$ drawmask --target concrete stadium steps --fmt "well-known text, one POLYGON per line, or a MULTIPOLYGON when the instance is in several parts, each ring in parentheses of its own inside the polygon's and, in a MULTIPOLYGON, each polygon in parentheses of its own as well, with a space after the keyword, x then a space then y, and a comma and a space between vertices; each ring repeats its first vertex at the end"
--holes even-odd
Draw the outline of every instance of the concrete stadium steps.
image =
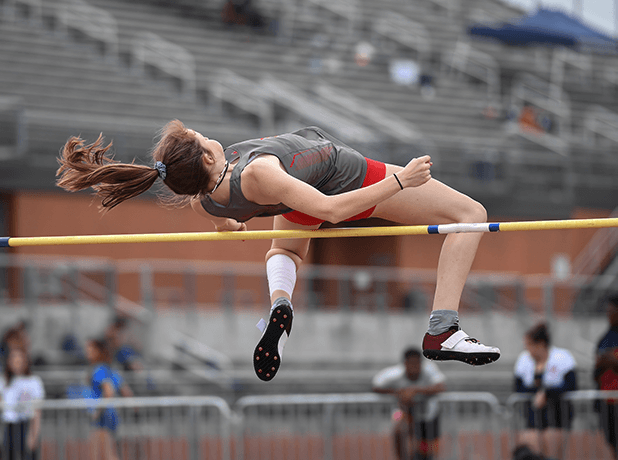
MULTIPOLYGON (((130 53, 131 42, 139 31, 151 31, 186 48, 194 54, 198 70, 198 85, 208 87, 213 73, 218 67, 226 67, 248 78, 259 79, 260 75, 267 72, 276 75, 284 75, 286 80, 298 85, 302 88, 309 89, 313 78, 307 74, 307 61, 313 52, 307 38, 304 42, 296 38, 292 46, 282 47, 269 37, 229 30, 214 26, 208 21, 186 18, 179 14, 173 14, 163 18, 158 7, 139 3, 135 4, 95 0, 93 4, 112 12, 119 22, 121 49, 125 53, 130 53)), ((408 120, 417 123, 434 139, 441 139, 446 130, 451 136, 483 139, 492 138, 494 142, 502 137, 499 123, 482 119, 479 101, 482 97, 476 94, 464 84, 437 77, 438 95, 434 101, 428 103, 408 88, 401 88, 391 83, 386 68, 354 69, 352 50, 343 56, 343 68, 340 76, 320 75, 323 79, 408 120)), ((451 46, 455 36, 462 33, 461 26, 440 14, 432 13, 429 5, 420 7, 436 24, 427 19, 443 40, 451 46)), ((378 11, 375 2, 363 2, 365 18, 374 16, 378 11)), ((409 7, 403 2, 392 2, 393 10, 405 11, 409 7)))
POLYGON ((94 49, 73 42, 54 31, 22 22, 11 22, 0 19, 0 92, 21 97, 28 136, 28 156, 4 161, 0 170, 0 182, 7 188, 30 187, 36 189, 54 187, 56 159, 59 149, 70 135, 81 135, 85 140, 93 141, 102 131, 108 141, 114 140, 114 151, 119 159, 129 160, 138 157, 146 161, 157 131, 170 119, 179 118, 190 126, 203 131, 227 144, 238 140, 239 136, 253 137, 257 134, 244 122, 237 122, 231 127, 230 119, 209 111, 196 99, 181 98, 175 89, 163 84, 156 84, 134 74, 118 62, 93 55, 94 49))
POLYGON ((0 80, 0 90, 24 97, 26 107, 46 107, 58 110, 68 110, 95 105, 92 109, 99 112, 115 115, 122 113, 149 118, 169 118, 182 115, 200 118, 202 109, 194 103, 184 101, 170 91, 166 94, 162 88, 145 85, 133 76, 120 72, 102 59, 84 57, 85 52, 65 47, 61 40, 48 35, 40 35, 33 31, 3 22, 0 26, 0 39, 6 43, 17 40, 27 44, 24 51, 18 54, 6 53, 0 49, 0 60, 3 70, 0 80))
MULTIPOLYGON (((148 83, 117 63, 92 54, 93 50, 74 44, 49 30, 33 28, 29 24, 0 21, 0 66, 3 70, 0 74, 0 92, 20 96, 26 110, 29 132, 29 149, 42 154, 49 151, 50 139, 64 143, 69 134, 76 134, 77 130, 97 134, 106 128, 112 126, 110 135, 116 133, 125 139, 124 145, 136 144, 141 147, 129 150, 142 155, 151 147, 153 138, 157 130, 170 119, 179 118, 192 126, 205 129, 227 142, 238 140, 226 125, 230 120, 222 120, 220 115, 209 112, 196 100, 179 97, 176 91, 160 84, 148 83), (119 127, 119 119, 126 119, 126 127, 119 127), (135 130, 143 130, 138 136, 135 130)), ((245 130, 242 123, 233 130, 236 134, 245 130)))
MULTIPOLYGON (((166 38, 187 48, 195 55, 198 69, 198 84, 206 86, 210 83, 214 69, 227 67, 243 76, 257 80, 262 73, 267 72, 284 75, 286 80, 298 85, 302 89, 309 89, 315 78, 320 78, 380 107, 418 124, 427 135, 439 142, 455 142, 461 138, 476 139, 474 143, 495 145, 505 141, 500 121, 486 120, 481 116, 482 95, 473 91, 466 83, 438 75, 436 82, 437 97, 431 102, 423 100, 416 91, 399 87, 390 82, 386 69, 373 67, 362 69, 355 68, 351 51, 345 55, 341 75, 313 77, 307 73, 307 61, 313 52, 309 43, 297 39, 291 46, 281 47, 270 37, 228 30, 209 21, 187 18, 179 14, 173 14, 161 20, 160 8, 151 5, 96 1, 92 3, 112 12, 119 20, 121 48, 126 53, 130 53, 131 40, 139 30, 155 32, 166 38)), ((440 23, 452 31, 466 31, 464 27, 440 15, 427 13, 428 17, 433 15, 437 25, 431 29, 438 31, 440 23)), ((366 17, 376 14, 376 8, 372 2, 363 5, 366 17)), ((445 41, 453 46, 454 32, 445 41)), ((406 4, 399 3, 399 11, 406 10, 406 4)), ((544 151, 536 146, 525 145, 529 148, 544 151)), ((524 51, 524 61, 529 59, 524 51)))
MULTIPOLYGON (((28 60, 33 64, 23 64, 32 88, 21 86, 17 73, 9 72, 0 77, 0 92, 12 85, 27 98, 26 107, 33 113, 60 110, 67 114, 92 106, 113 127, 112 118, 120 113, 128 119, 140 119, 161 123, 170 118, 178 118, 207 127, 209 134, 225 143, 258 135, 255 120, 224 108, 222 112, 208 100, 209 90, 218 69, 227 68, 257 83, 265 72, 289 82, 310 93, 315 82, 324 81, 415 124, 436 146, 440 156, 450 158, 452 164, 469 164, 470 156, 489 148, 499 152, 516 148, 524 159, 547 158, 552 155, 545 148, 505 132, 502 117, 488 121, 481 113, 486 99, 483 91, 462 79, 439 72, 445 51, 452 50, 457 39, 469 40, 466 33, 472 8, 481 8, 505 19, 518 16, 520 12, 493 0, 462 0, 461 15, 449 16, 428 0, 411 3, 401 0, 392 0, 386 5, 368 0, 360 1, 364 27, 386 7, 424 24, 430 33, 432 44, 432 61, 436 95, 432 100, 422 99, 417 88, 400 87, 392 82, 384 58, 360 69, 354 62, 353 47, 356 39, 367 38, 365 31, 353 39, 338 37, 336 55, 342 64, 338 73, 311 74, 308 61, 317 53, 311 42, 316 22, 299 18, 293 41, 283 44, 271 35, 257 33, 245 28, 226 28, 220 21, 220 5, 211 4, 198 14, 190 14, 176 2, 139 0, 134 2, 111 0, 90 0, 90 4, 104 9, 114 15, 119 25, 120 60, 112 65, 104 59, 84 59, 83 54, 93 53, 86 46, 70 45, 55 34, 36 38, 26 37, 28 60), (189 50, 196 59, 198 96, 192 100, 182 99, 172 87, 131 71, 133 40, 142 31, 152 32, 189 50), (36 74, 39 67, 49 68, 47 82, 36 74), (44 91, 45 85, 53 88, 58 101, 44 91), (47 54, 69 63, 58 66, 47 54), (225 123, 233 119, 235 127, 225 123), (38 54, 38 47, 47 51, 38 54)), ((539 51, 524 49, 514 51, 499 44, 472 40, 473 46, 493 56, 500 63, 503 83, 502 93, 506 101, 511 90, 510 81, 517 72, 527 71, 547 80, 548 71, 537 67, 534 58, 539 51)), ((597 85, 585 86, 575 71, 565 74, 565 87, 572 104, 572 128, 575 144, 580 143, 582 117, 591 101, 614 109, 613 99, 604 96, 614 90, 606 84, 601 91, 597 85)), ((19 33, 17 38, 7 38, 5 63, 19 63, 19 33)), ((595 83, 601 70, 618 59, 595 56, 595 83)), ((45 1, 45 14, 50 17, 61 0, 45 1)), ((462 190, 476 189, 465 174, 459 182, 468 183, 462 190)), ((507 185, 496 186, 491 193, 504 195, 507 185)), ((563 161, 556 159, 553 169, 564 170, 563 161)), ((457 172, 445 164, 445 174, 456 176, 457 172)), ((23 25, 5 25, 1 27, 25 28, 23 25)), ((489 184, 479 184, 479 189, 490 189, 489 184)), ((191 4, 194 0, 182 0, 182 5, 191 4)), ((533 172, 536 165, 533 160, 529 165, 533 172)), ((45 115, 37 123, 45 123, 45 115)))
POLYGON ((417 88, 401 88, 390 82, 379 84, 363 79, 351 79, 344 76, 331 76, 323 79, 330 83, 352 93, 358 97, 372 101, 377 105, 417 124, 430 131, 442 132, 446 124, 452 129, 466 131, 471 128, 478 128, 485 131, 495 128, 495 123, 482 119, 483 94, 473 92, 463 83, 439 78, 435 85, 436 95, 433 100, 424 100, 417 88), (383 87, 391 87, 390 91, 385 91, 383 87))
MULTIPOLYGON (((226 67, 248 78, 259 79, 260 75, 267 72, 276 75, 284 75, 285 79, 307 89, 313 77, 307 75, 307 64, 299 55, 310 53, 303 45, 287 51, 290 60, 283 59, 276 51, 279 47, 269 37, 251 36, 251 42, 247 42, 245 35, 223 30, 217 32, 207 31, 203 23, 178 16, 174 16, 162 22, 160 12, 157 8, 146 5, 129 5, 117 2, 99 2, 98 6, 106 8, 118 17, 121 37, 121 49, 130 50, 130 42, 138 31, 154 31, 163 37, 185 47, 195 55, 198 71, 199 84, 208 85, 213 71, 220 67, 226 67), (179 27, 192 32, 180 34, 179 27)), ((486 138, 486 127, 474 122, 470 117, 470 106, 476 101, 474 93, 463 98, 460 105, 448 104, 438 110, 441 101, 452 101, 461 93, 466 94, 465 87, 460 86, 432 104, 424 103, 418 95, 414 96, 411 90, 389 83, 389 77, 385 70, 369 69, 351 73, 346 72, 353 58, 351 52, 340 77, 322 77, 326 80, 338 80, 338 85, 349 89, 355 94, 411 121, 422 120, 437 133, 444 132, 444 124, 452 125, 456 131, 454 135, 472 135, 472 131, 486 138), (356 86, 364 88, 355 91, 356 86)))
POLYGON ((290 71, 289 66, 280 63, 279 54, 272 52, 279 47, 273 43, 272 37, 263 37, 258 34, 246 32, 242 29, 227 30, 222 26, 213 29, 210 23, 199 19, 184 17, 172 9, 168 14, 164 14, 166 10, 147 4, 94 0, 89 3, 113 14, 118 23, 119 31, 120 49, 122 53, 131 54, 134 39, 142 32, 152 32, 163 38, 188 49, 196 58, 198 80, 204 81, 204 77, 211 75, 220 67, 230 67, 233 71, 235 65, 241 65, 244 69, 251 68, 256 75, 261 72, 269 72, 290 71))

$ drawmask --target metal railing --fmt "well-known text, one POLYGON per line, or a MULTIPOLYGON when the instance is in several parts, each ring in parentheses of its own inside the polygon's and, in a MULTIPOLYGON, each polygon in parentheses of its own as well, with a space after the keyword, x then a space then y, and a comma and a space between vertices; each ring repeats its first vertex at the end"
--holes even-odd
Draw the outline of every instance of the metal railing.
POLYGON ((200 397, 101 399, 45 400, 34 406, 41 411, 41 436, 40 449, 42 458, 55 460, 91 458, 89 453, 101 428, 99 422, 105 419, 106 430, 112 434, 114 449, 120 459, 180 459, 195 460, 205 458, 219 460, 231 460, 230 442, 232 415, 229 406, 222 398, 204 396, 200 397))
POLYGON ((518 444, 527 444, 521 439, 530 439, 530 435, 526 438, 520 437, 521 433, 526 431, 538 434, 540 445, 559 442, 561 448, 559 454, 566 458, 582 460, 609 460, 614 458, 608 439, 612 434, 615 440, 618 435, 618 422, 617 415, 618 391, 581 390, 565 393, 557 406, 548 405, 546 413, 533 409, 531 403, 533 394, 514 393, 506 401, 504 422, 509 432, 509 448, 511 452, 518 444), (548 426, 554 431, 548 436, 544 431, 537 428, 531 428, 531 423, 535 426, 548 426))
POLYGON ((460 40, 455 45, 454 49, 444 53, 443 62, 444 66, 448 66, 448 72, 458 72, 483 82, 486 86, 486 93, 487 101, 491 103, 499 103, 501 90, 500 81, 500 67, 497 61, 490 55, 474 48, 470 43, 460 40))
POLYGON ((134 40, 133 47, 134 69, 140 72, 144 72, 146 66, 151 66, 170 76, 179 80, 182 85, 181 89, 184 94, 192 97, 197 89, 196 68, 196 63, 193 54, 183 47, 164 39, 156 34, 149 32, 140 32, 134 40))
POLYGON ((397 12, 386 10, 373 22, 372 31, 377 34, 393 41, 403 47, 416 51, 419 63, 426 63, 431 52, 431 44, 430 35, 425 27, 422 23, 410 20, 409 18, 397 12))
POLYGON ((359 453, 371 451, 371 445, 376 443, 376 439, 387 435, 391 413, 394 408, 392 400, 371 393, 363 394, 286 395, 276 396, 249 396, 239 399, 235 407, 242 420, 236 435, 237 443, 237 460, 246 459, 318 459, 331 460, 337 458, 370 458, 359 453))
POLYGON ((377 143, 379 139, 375 131, 367 126, 326 107, 307 94, 300 88, 287 82, 269 75, 265 75, 259 80, 260 90, 279 106, 283 107, 293 113, 305 123, 319 124, 330 127, 334 134, 345 142, 370 143, 377 143))
POLYGON ((518 75, 513 84, 511 92, 512 103, 518 107, 523 107, 525 103, 530 103, 552 115, 555 119, 555 134, 546 133, 542 136, 538 136, 521 129, 518 124, 515 133, 554 152, 567 157, 569 153, 571 137, 570 128, 571 113, 570 108, 570 101, 567 94, 559 87, 551 82, 543 80, 531 74, 523 72, 518 75))
POLYGON ((96 41, 102 42, 105 48, 105 53, 112 57, 117 57, 119 48, 118 31, 118 27, 117 22, 113 15, 103 9, 95 7, 85 2, 78 0, 74 0, 57 6, 57 19, 59 23, 59 29, 67 34, 70 29, 74 29, 96 41))
POLYGON ((586 145, 593 146, 600 145, 599 138, 609 141, 612 146, 618 143, 618 136, 616 132, 618 127, 618 114, 602 106, 594 104, 588 107, 585 113, 585 118, 583 123, 584 137, 583 141, 586 145))
POLYGON ((342 109, 357 118, 363 119, 403 144, 413 144, 423 140, 423 136, 419 129, 411 122, 388 111, 383 110, 373 104, 355 96, 339 87, 333 86, 325 82, 319 82, 314 88, 315 93, 317 94, 323 104, 342 109))
MULTIPOLYGON (((4 303, 33 305, 58 304, 78 305, 83 302, 107 306, 110 310, 119 309, 142 322, 150 321, 158 308, 170 306, 188 312, 201 308, 238 308, 251 309, 262 304, 268 296, 264 265, 260 263, 221 262, 215 265, 208 262, 140 259, 115 261, 99 258, 50 257, 4 254, 0 258, 0 298, 4 303)), ((297 303, 311 309, 398 311, 427 311, 435 286, 435 270, 415 269, 375 266, 335 266, 306 264, 299 271, 295 295, 297 303)), ((578 262, 578 273, 561 278, 550 275, 533 275, 470 273, 462 301, 462 309, 477 311, 544 311, 551 315, 568 313, 573 304, 555 296, 565 292, 571 300, 590 282, 592 273, 583 273, 578 262)), ((616 276, 596 276, 605 284, 615 282, 616 276)))
MULTIPOLYGON (((573 274, 585 274, 592 275, 600 273, 606 266, 617 251, 618 243, 618 228, 608 228, 597 230, 586 246, 575 259, 573 263, 573 274)), ((611 217, 618 217, 618 207, 612 212, 611 217)))
POLYGON ((256 82, 243 77, 229 69, 224 68, 215 73, 210 84, 210 91, 215 100, 219 110, 223 111, 223 102, 231 104, 245 112, 254 115, 259 119, 260 129, 262 132, 270 134, 275 132, 275 114, 273 103, 261 89, 260 85, 256 82))
MULTIPOLYGON (((369 393, 355 394, 293 395, 271 396, 250 396, 242 398, 234 405, 242 423, 238 427, 237 438, 237 459, 307 459, 318 458, 326 460, 341 459, 383 459, 392 458, 391 432, 392 414, 396 406, 396 399, 369 393)), ((464 452, 477 458, 499 459, 501 418, 502 411, 497 399, 491 393, 469 392, 450 392, 437 395, 428 404, 427 419, 441 418, 439 432, 443 434, 440 444, 440 459, 454 459, 464 452), (486 442, 478 442, 481 437, 486 442)))
MULTIPOLYGON (((244 396, 231 405, 221 398, 208 396, 199 397, 51 400, 35 403, 42 413, 41 436, 41 457, 45 459, 87 459, 102 414, 113 423, 114 446, 120 459, 165 459, 169 458, 230 460, 269 459, 337 460, 342 459, 388 460, 395 458, 392 435, 393 413, 397 406, 395 398, 369 393, 303 394, 244 396)), ((436 460, 451 460, 466 458, 493 460, 511 458, 526 415, 524 403, 530 400, 530 395, 514 394, 502 406, 493 394, 485 392, 445 392, 433 398, 431 403, 439 420, 439 446, 436 460)), ((587 390, 565 393, 562 403, 571 411, 562 411, 572 422, 564 430, 562 441, 567 458, 582 460, 603 460, 611 458, 610 433, 618 428, 618 424, 607 422, 618 414, 618 392, 587 390)))

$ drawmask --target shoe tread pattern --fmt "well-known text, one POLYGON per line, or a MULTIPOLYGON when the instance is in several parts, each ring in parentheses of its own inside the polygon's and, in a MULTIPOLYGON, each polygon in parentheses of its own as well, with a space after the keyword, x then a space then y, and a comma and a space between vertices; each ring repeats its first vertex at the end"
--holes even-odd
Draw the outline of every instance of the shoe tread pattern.
POLYGON ((253 357, 254 369, 258 378, 264 381, 269 381, 273 379, 279 369, 281 363, 281 359, 278 348, 279 340, 284 332, 290 333, 293 315, 290 307, 286 305, 280 305, 273 310, 270 316, 267 327, 262 337, 256 346, 253 357), (281 325, 285 326, 282 329, 281 325))
POLYGON ((498 360, 500 356, 500 353, 491 352, 473 353, 465 353, 452 351, 438 350, 423 350, 423 354, 427 359, 439 361, 458 361, 475 366, 489 364, 498 360))

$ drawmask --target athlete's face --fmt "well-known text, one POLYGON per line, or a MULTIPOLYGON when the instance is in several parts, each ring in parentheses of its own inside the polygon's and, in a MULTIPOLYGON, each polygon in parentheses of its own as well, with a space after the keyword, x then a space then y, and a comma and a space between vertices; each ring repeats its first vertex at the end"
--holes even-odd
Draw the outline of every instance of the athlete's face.
POLYGON ((223 148, 219 142, 213 139, 210 139, 204 136, 200 133, 194 130, 190 129, 188 131, 193 135, 194 135, 204 149, 212 154, 215 158, 224 157, 223 148))

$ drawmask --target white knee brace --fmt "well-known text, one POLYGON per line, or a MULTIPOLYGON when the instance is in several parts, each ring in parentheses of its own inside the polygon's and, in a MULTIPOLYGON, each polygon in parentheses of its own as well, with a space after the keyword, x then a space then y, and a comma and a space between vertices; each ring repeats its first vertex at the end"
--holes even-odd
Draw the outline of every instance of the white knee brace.
POLYGON ((269 258, 266 264, 267 276, 270 295, 272 296, 273 292, 277 290, 281 290, 287 293, 291 297, 295 286, 296 278, 296 266, 294 262, 289 256, 282 254, 275 254, 269 258))

